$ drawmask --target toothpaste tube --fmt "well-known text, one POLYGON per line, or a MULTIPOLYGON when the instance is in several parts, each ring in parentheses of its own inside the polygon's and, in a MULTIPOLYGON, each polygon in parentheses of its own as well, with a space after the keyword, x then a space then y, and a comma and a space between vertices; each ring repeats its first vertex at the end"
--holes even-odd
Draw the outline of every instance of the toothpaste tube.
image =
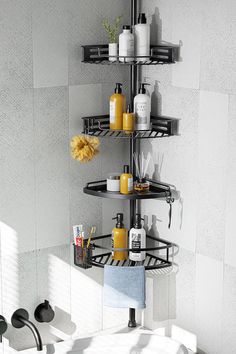
POLYGON ((73 225, 73 229, 74 241, 75 245, 78 246, 82 247, 83 245, 83 225, 75 225, 74 227, 73 225))

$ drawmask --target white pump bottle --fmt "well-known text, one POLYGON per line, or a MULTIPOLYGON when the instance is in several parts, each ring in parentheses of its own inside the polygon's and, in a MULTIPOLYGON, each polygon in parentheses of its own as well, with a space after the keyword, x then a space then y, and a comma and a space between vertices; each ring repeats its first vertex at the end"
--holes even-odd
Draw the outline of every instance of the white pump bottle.
POLYGON ((134 101, 135 124, 135 130, 150 130, 150 121, 151 105, 151 101, 150 97, 147 93, 145 87, 145 86, 150 84, 141 83, 140 86, 139 90, 139 94, 135 96, 134 101))
POLYGON ((129 248, 136 249, 134 250, 129 252, 129 259, 133 261, 141 261, 145 260, 146 255, 146 251, 140 251, 141 248, 146 248, 146 232, 142 226, 141 223, 141 215, 136 213, 134 227, 129 232, 129 248))

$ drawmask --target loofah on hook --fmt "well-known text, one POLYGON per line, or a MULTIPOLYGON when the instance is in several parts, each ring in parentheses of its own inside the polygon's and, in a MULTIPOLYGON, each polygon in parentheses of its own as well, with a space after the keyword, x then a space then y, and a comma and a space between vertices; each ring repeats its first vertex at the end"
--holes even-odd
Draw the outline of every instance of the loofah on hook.
POLYGON ((98 148, 100 144, 99 140, 97 137, 79 136, 74 136, 71 141, 70 145, 71 147, 71 154, 74 159, 84 163, 87 162, 91 161, 99 152, 98 148))

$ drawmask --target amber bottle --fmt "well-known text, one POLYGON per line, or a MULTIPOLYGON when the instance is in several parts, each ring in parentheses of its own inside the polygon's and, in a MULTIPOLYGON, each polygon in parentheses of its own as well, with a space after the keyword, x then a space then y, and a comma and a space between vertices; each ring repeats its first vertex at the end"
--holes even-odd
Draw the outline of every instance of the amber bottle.
MULTIPOLYGON (((118 212, 117 216, 112 220, 117 220, 116 226, 112 231, 112 248, 124 248, 124 249, 128 248, 128 232, 126 228, 124 227, 123 218, 123 214, 118 212)), ((112 258, 115 260, 126 260, 128 257, 128 251, 114 251, 113 249, 112 254, 112 258)))
POLYGON ((122 130, 123 128, 123 114, 125 110, 126 102, 125 96, 122 93, 122 86, 121 82, 116 84, 115 92, 110 98, 110 129, 113 130, 122 130))
POLYGON ((127 195, 128 194, 132 194, 133 192, 133 177, 131 173, 129 173, 129 165, 125 165, 124 168, 124 172, 120 177, 120 193, 123 194, 127 195))
POLYGON ((130 132, 134 131, 135 123, 135 117, 134 113, 131 113, 131 109, 129 104, 126 113, 123 113, 123 131, 124 129, 127 133, 130 132))

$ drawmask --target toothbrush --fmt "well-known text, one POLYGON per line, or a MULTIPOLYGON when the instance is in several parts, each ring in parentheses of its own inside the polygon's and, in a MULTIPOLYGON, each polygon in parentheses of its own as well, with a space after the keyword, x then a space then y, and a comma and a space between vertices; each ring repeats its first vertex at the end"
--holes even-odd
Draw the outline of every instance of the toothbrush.
POLYGON ((87 244, 87 248, 89 248, 91 240, 92 235, 95 234, 96 230, 96 226, 92 226, 92 229, 91 227, 89 238, 87 244))

